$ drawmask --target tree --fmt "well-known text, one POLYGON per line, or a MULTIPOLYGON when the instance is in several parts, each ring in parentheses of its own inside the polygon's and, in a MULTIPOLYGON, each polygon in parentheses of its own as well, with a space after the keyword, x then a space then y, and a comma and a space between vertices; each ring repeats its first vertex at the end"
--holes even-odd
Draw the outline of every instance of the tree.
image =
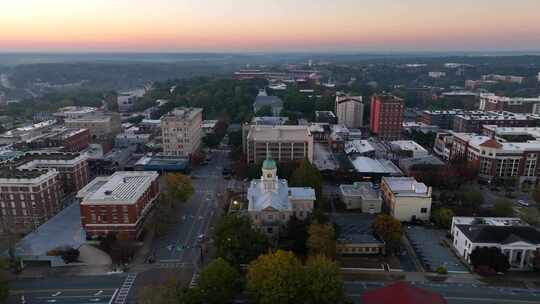
POLYGON ((222 218, 217 225, 215 232, 215 245, 217 249, 217 255, 233 265, 237 266, 241 264, 249 263, 261 254, 267 251, 269 247, 269 243, 267 237, 260 232, 253 229, 251 221, 246 217, 233 215, 229 215, 222 218))
POLYGON ((175 214, 172 210, 171 204, 167 202, 161 194, 155 204, 154 210, 154 214, 153 214, 151 223, 149 222, 155 233, 158 237, 164 236, 170 229, 174 224, 176 219, 175 214))
POLYGON ((484 198, 482 192, 477 189, 472 189, 474 190, 470 190, 463 193, 463 201, 464 205, 472 208, 475 209, 479 208, 484 202, 484 198))
POLYGON ((378 215, 375 219, 373 224, 373 228, 376 234, 384 240, 386 244, 386 248, 388 252, 394 252, 399 249, 401 240, 402 232, 402 227, 400 222, 389 215, 378 215))
POLYGON ((433 210, 432 215, 432 219, 434 223, 438 226, 442 228, 450 228, 452 222, 452 218, 456 215, 454 213, 451 209, 445 208, 438 208, 433 210))
POLYGON ((302 265, 292 252, 279 250, 275 252, 266 254, 260 256, 249 265, 247 275, 247 289, 250 294, 254 296, 258 303, 265 304, 281 303, 286 304, 299 303, 303 303, 306 295, 306 277, 302 265))
POLYGON ((492 210, 492 214, 497 217, 510 217, 514 215, 513 207, 512 203, 508 200, 504 199, 499 199, 494 202, 494 205, 492 210))
POLYGON ((198 287, 200 290, 204 303, 216 304, 229 303, 240 290, 240 275, 238 271, 223 259, 218 258, 206 266, 201 272, 198 281, 198 287))
POLYGON ((540 224, 540 211, 536 208, 526 208, 525 210, 520 213, 520 217, 526 222, 531 225, 532 225, 536 226, 540 224))
POLYGON ((0 270, 0 303, 6 303, 9 296, 9 280, 8 282, 7 274, 4 270, 0 270))
POLYGON ((319 170, 314 166, 307 159, 303 159, 300 163, 297 169, 295 169, 291 176, 290 181, 290 186, 303 187, 312 187, 315 191, 317 200, 322 199, 322 192, 323 178, 319 170))
POLYGON ((307 281, 306 286, 306 293, 307 303, 319 304, 332 303, 339 303, 343 297, 343 282, 339 266, 334 262, 323 256, 318 255, 309 259, 305 268, 307 281))
POLYGON ((533 197, 536 203, 540 204, 540 183, 536 185, 534 190, 533 193, 533 197))
POLYGON ((297 255, 302 256, 306 256, 307 252, 308 228, 310 220, 309 219, 303 220, 298 219, 294 214, 289 220, 287 224, 287 228, 286 232, 287 238, 291 243, 290 250, 297 255))
POLYGON ((308 231, 309 237, 307 241, 307 245, 309 252, 310 256, 323 255, 329 258, 335 257, 336 251, 336 239, 334 227, 330 224, 322 224, 314 223, 309 226, 308 231))
POLYGON ((257 110, 257 112, 255 112, 255 116, 261 117, 262 116, 273 116, 273 112, 271 107, 267 105, 266 105, 257 110))
POLYGON ((507 256, 503 254, 499 248, 495 247, 477 247, 470 253, 470 258, 471 262, 475 269, 479 268, 483 266, 487 267, 497 272, 505 272, 509 269, 510 265, 507 256))
POLYGON ((178 173, 167 173, 165 177, 167 186, 167 195, 171 206, 175 206, 174 201, 185 202, 191 197, 194 192, 194 187, 193 189, 191 178, 185 175, 178 173))

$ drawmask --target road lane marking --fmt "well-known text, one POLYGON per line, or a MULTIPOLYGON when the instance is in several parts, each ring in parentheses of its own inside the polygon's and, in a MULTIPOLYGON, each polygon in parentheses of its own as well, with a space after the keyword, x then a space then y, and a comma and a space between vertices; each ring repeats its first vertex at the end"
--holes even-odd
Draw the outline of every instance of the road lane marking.
MULTIPOLYGON (((10 290, 10 294, 16 295, 20 294, 37 293, 45 293, 56 292, 59 290, 57 289, 27 289, 29 290, 21 289, 16 289, 14 290, 10 290)), ((93 292, 101 290, 108 291, 115 290, 115 288, 105 288, 99 289, 95 288, 91 289, 77 289, 73 288, 75 289, 62 289, 63 293, 70 292, 93 292)))

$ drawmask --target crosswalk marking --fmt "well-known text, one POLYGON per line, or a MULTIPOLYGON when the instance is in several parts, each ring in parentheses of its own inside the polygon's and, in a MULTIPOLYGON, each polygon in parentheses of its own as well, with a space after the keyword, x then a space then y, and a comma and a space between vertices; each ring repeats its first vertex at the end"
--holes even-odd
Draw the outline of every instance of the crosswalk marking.
POLYGON ((134 283, 137 276, 137 274, 129 274, 124 281, 117 294, 117 296, 114 302, 116 304, 125 304, 130 290, 134 283))

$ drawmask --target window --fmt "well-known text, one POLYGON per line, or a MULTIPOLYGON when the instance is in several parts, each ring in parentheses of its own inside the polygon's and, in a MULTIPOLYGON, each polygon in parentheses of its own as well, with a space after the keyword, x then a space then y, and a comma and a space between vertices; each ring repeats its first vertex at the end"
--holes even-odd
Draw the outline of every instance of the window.
POLYGON ((421 208, 421 213, 427 213, 427 208, 421 208))

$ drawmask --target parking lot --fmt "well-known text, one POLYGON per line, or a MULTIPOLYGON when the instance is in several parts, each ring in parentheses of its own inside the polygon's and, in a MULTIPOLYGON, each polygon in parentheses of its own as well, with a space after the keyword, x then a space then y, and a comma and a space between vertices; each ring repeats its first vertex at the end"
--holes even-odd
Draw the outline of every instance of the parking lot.
POLYGON ((411 226, 406 229, 407 236, 418 257, 427 271, 434 271, 439 266, 443 266, 450 272, 468 272, 466 268, 461 263, 454 255, 449 248, 443 246, 441 240, 445 238, 446 234, 446 231, 442 230, 429 229, 418 226, 411 226))

